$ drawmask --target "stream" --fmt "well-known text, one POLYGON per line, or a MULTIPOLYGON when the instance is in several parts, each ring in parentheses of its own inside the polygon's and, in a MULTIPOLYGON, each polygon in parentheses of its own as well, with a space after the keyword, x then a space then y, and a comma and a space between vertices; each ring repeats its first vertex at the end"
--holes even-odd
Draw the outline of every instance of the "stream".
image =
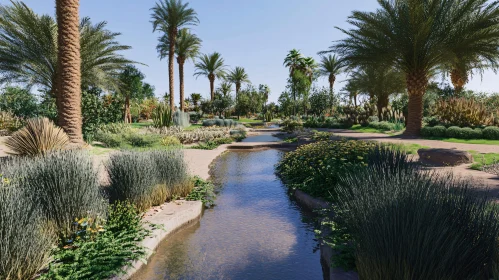
POLYGON ((212 171, 212 178, 220 187, 215 207, 204 211, 201 221, 186 228, 164 240, 150 260, 132 279, 242 279, 323 279, 318 243, 315 239, 313 214, 303 210, 287 195, 287 189, 274 174, 274 166, 284 153, 278 150, 248 151, 229 151, 215 161, 212 171))

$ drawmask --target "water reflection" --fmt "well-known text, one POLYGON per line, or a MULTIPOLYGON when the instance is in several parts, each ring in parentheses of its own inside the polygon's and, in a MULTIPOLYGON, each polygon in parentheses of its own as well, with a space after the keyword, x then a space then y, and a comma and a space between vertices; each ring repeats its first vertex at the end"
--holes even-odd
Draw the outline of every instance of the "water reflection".
POLYGON ((305 213, 286 195, 286 190, 273 173, 273 166, 283 154, 275 149, 256 152, 230 152, 221 157, 215 164, 213 177, 222 187, 215 209, 206 210, 201 222, 182 231, 162 243, 148 265, 132 279, 322 279, 319 252, 314 252, 317 244, 314 239, 313 222, 310 213, 305 213))
POLYGON ((272 134, 276 132, 262 132, 257 135, 253 136, 243 139, 242 142, 277 142, 282 140, 272 135, 272 134))

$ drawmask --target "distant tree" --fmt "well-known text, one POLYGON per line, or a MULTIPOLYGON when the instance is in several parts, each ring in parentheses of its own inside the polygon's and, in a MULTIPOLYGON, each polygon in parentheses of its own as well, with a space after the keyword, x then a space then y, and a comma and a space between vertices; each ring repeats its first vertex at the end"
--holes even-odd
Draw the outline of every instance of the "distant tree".
POLYGON ((145 77, 143 73, 134 66, 129 64, 119 75, 120 84, 120 88, 119 93, 124 99, 124 118, 125 122, 130 123, 132 122, 132 115, 130 109, 130 100, 141 101, 146 98, 150 98, 154 97, 154 88, 150 85, 143 82, 145 77))
POLYGON ((331 93, 330 92, 327 88, 313 88, 309 99, 310 103, 311 113, 315 115, 323 115, 325 114, 333 108, 334 102, 334 98, 333 98, 331 93))
POLYGON ((342 73, 345 66, 344 62, 342 62, 336 55, 332 55, 330 54, 326 56, 321 56, 321 60, 319 64, 318 74, 322 77, 326 77, 328 78, 329 86, 330 93, 332 94, 335 81, 336 81, 336 76, 342 73))
POLYGON ((230 97, 230 95, 232 92, 232 84, 229 82, 225 81, 221 83, 217 89, 215 94, 219 94, 224 97, 230 97))
POLYGON ((10 111, 15 115, 19 117, 26 118, 31 118, 37 116, 39 112, 39 106, 36 98, 28 89, 17 87, 9 86, 1 90, 0 97, 0 111, 10 111))
POLYGON ((159 39, 158 51, 160 52, 160 57, 164 57, 165 53, 168 55, 169 71, 169 82, 170 104, 171 109, 174 110, 174 61, 175 49, 177 45, 177 39, 179 30, 186 26, 197 25, 199 21, 197 14, 193 9, 188 7, 188 3, 184 3, 180 0, 160 0, 152 9, 153 12, 151 16, 152 17, 153 31, 158 31, 163 34, 159 39), (166 46, 166 41, 168 41, 168 52, 161 46, 166 46))
POLYGON ((213 101, 215 97, 214 94, 214 83, 216 78, 220 79, 226 77, 226 65, 224 64, 224 60, 219 52, 215 52, 211 54, 204 54, 199 57, 199 61, 195 65, 196 72, 194 74, 195 77, 204 76, 208 78, 210 83, 210 89, 211 101, 213 101))

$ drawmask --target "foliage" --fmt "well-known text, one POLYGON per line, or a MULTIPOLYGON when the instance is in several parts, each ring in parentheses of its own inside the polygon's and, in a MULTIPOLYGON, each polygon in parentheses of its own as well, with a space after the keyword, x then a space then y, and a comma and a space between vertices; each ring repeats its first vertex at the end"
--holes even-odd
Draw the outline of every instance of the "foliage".
POLYGON ((178 127, 185 128, 189 126, 190 126, 190 114, 185 112, 180 112, 182 111, 178 110, 173 114, 173 124, 178 127))
POLYGON ((128 143, 133 147, 151 147, 160 140, 160 136, 155 135, 143 134, 129 133, 131 134, 125 135, 125 139, 127 143, 128 143))
POLYGON ((194 187, 192 191, 186 198, 186 200, 191 201, 202 201, 205 207, 210 208, 214 206, 214 201, 216 196, 215 191, 215 186, 210 182, 202 179, 196 176, 194 179, 194 187))
POLYGON ((298 142, 298 138, 296 137, 287 137, 282 141, 285 143, 294 143, 298 142))
POLYGON ((158 205, 172 198, 172 191, 176 185, 182 185, 186 177, 186 166, 183 157, 183 153, 177 150, 167 151, 159 151, 131 152, 130 151, 117 153, 111 155, 110 160, 106 167, 110 178, 109 194, 112 201, 130 201, 141 210, 146 210, 154 205, 158 205))
MULTIPOLYGON (((0 83, 16 83, 31 86, 35 86, 55 97, 55 85, 57 69, 57 55, 58 45, 57 34, 58 30, 56 21, 50 15, 38 15, 22 2, 15 1, 10 5, 0 5, 0 70, 1 76, 0 83)), ((117 88, 116 73, 126 65, 134 62, 124 58, 121 52, 131 47, 119 44, 115 39, 121 34, 106 30, 106 21, 93 25, 89 18, 82 18, 80 23, 81 71, 82 88, 93 86, 113 90, 117 88)))
POLYGON ((124 123, 107 123, 109 124, 104 124, 100 126, 99 125, 98 132, 105 133, 119 134, 122 133, 126 134, 134 132, 133 131, 132 127, 128 124, 124 123))
POLYGON ((366 155, 378 146, 372 142, 349 140, 341 140, 339 141, 323 141, 301 146, 294 151, 288 152, 278 164, 276 169, 286 184, 293 188, 297 188, 302 190, 313 196, 333 200, 336 194, 335 190, 338 180, 338 176, 343 173, 350 171, 358 166, 367 164, 366 155))
POLYGON ((28 89, 17 87, 5 87, 0 95, 0 111, 8 111, 12 112, 15 116, 23 118, 32 118, 38 116, 38 103, 36 97, 30 93, 28 89))
POLYGON ((173 125, 173 114, 170 107, 166 104, 164 103, 160 103, 153 111, 152 116, 154 127, 158 128, 165 127, 169 127, 173 125))
POLYGON ((303 127, 304 123, 300 120, 295 118, 287 118, 282 121, 281 126, 282 126, 284 131, 289 132, 293 132, 303 127))
MULTIPOLYGON (((478 128, 473 129, 468 127, 462 128, 454 126, 447 128, 443 126, 438 126, 432 127, 426 126, 421 129, 421 135, 425 137, 430 137, 443 138, 445 137, 457 139, 482 139, 488 137, 494 137, 483 132, 486 131, 478 128)), ((496 130, 496 127, 492 127, 487 130, 488 132, 496 130)))
POLYGON ((344 222, 355 249, 355 261, 360 278, 379 279, 488 279, 493 265, 497 262, 499 226, 498 214, 496 210, 492 210, 485 198, 477 198, 473 191, 472 183, 452 178, 452 175, 440 175, 426 171, 406 163, 398 165, 391 160, 374 162, 371 166, 357 172, 342 175, 341 182, 337 188, 339 214, 337 218, 344 222))
POLYGON ((425 137, 445 137, 446 135, 446 130, 447 130, 445 126, 436 126, 434 127, 424 126, 421 131, 421 135, 425 137))
POLYGON ((189 147, 193 149, 212 150, 217 148, 221 145, 226 144, 231 144, 234 140, 235 139, 228 137, 224 137, 226 138, 218 138, 204 142, 201 142, 196 146, 189 147))
POLYGON ((49 252, 53 242, 53 233, 46 226, 47 221, 40 211, 37 204, 28 196, 24 193, 25 191, 19 181, 10 181, 10 178, 2 176, 0 186, 0 279, 11 280, 17 280, 32 279, 37 272, 46 265, 48 258, 49 252))
POLYGON ((437 103, 435 108, 434 115, 439 117, 440 121, 445 124, 451 126, 472 127, 492 125, 494 122, 494 116, 487 109, 484 105, 472 99, 464 98, 451 98, 446 100, 442 100, 437 103))
POLYGON ((33 156, 44 155, 50 152, 65 149, 69 142, 69 138, 65 132, 60 128, 54 125, 51 121, 46 118, 27 119, 25 127, 14 133, 12 136, 5 140, 5 144, 9 149, 10 154, 26 156, 33 156))
POLYGON ((19 129, 23 126, 21 119, 15 116, 10 112, 2 111, 0 111, 0 130, 5 130, 10 133, 15 131, 19 129))
POLYGON ((102 142, 106 147, 111 148, 117 148, 122 146, 125 142, 124 135, 122 134, 115 134, 108 132, 97 132, 95 135, 94 140, 97 141, 102 142))
POLYGON ((180 146, 182 145, 179 139, 173 136, 166 136, 161 140, 161 144, 164 146, 170 147, 171 146, 180 146))
MULTIPOLYGON (((106 279, 110 277, 127 273, 122 269, 131 266, 133 261, 136 261, 144 257, 146 250, 138 244, 149 232, 143 228, 140 212, 132 204, 125 202, 119 202, 109 207, 108 219, 102 228, 96 232, 94 238, 76 239, 69 245, 62 246, 62 243, 52 254, 54 260, 50 265, 48 271, 40 277, 42 279, 106 279)), ((86 225, 80 231, 94 230, 87 226, 88 219, 82 219, 86 225)))
POLYGON ((215 80, 216 77, 220 79, 226 77, 226 67, 225 62, 220 53, 216 52, 210 54, 204 54, 198 57, 198 62, 195 63, 195 67, 196 71, 194 74, 195 77, 203 76, 207 77, 210 81, 210 82, 215 80))
POLYGON ((491 126, 484 128, 482 132, 485 139, 495 140, 499 140, 499 127, 491 126))
POLYGON ((309 99, 310 105, 310 113, 321 116, 327 113, 331 113, 335 104, 334 94, 330 92, 331 91, 324 87, 322 88, 313 88, 309 99))
MULTIPOLYGON (((228 128, 216 127, 204 127, 190 131, 184 131, 178 128, 163 129, 158 132, 163 135, 169 136, 173 136, 179 139, 182 144, 188 144, 196 142, 204 142, 215 139, 220 138, 225 138, 230 136, 230 131, 228 128)), ((152 132, 157 133, 158 131, 154 131, 152 132)))
POLYGON ((60 238, 64 238, 71 228, 75 218, 86 216, 95 216, 103 212, 104 199, 101 194, 98 182, 98 175, 94 169, 92 158, 85 152, 73 150, 55 152, 39 157, 18 159, 9 163, 2 172, 17 185, 22 186, 47 220, 54 223, 59 231, 60 238))
POLYGON ((205 127, 210 127, 214 126, 221 127, 226 127, 230 128, 235 127, 238 125, 238 122, 231 119, 205 119, 204 121, 203 119, 202 125, 205 127))

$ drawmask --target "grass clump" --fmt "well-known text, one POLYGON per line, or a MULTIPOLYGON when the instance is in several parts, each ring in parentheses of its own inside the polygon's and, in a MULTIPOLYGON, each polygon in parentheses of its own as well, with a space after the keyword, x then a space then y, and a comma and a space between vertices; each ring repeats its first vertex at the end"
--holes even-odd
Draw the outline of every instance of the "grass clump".
POLYGON ((217 148, 221 145, 226 144, 231 144, 234 140, 235 139, 228 137, 224 137, 226 138, 219 138, 211 140, 209 140, 205 142, 201 142, 197 145, 191 147, 189 148, 193 149, 212 150, 217 148))
POLYGON ((46 118, 34 118, 26 121, 26 125, 11 136, 5 140, 5 145, 10 149, 9 153, 14 155, 31 156, 45 155, 49 152, 65 149, 69 142, 69 138, 65 132, 60 128, 54 125, 53 122, 46 118))
POLYGON ((76 222, 79 226, 73 234, 75 239, 68 243, 61 243, 54 251, 52 255, 54 260, 50 265, 48 271, 40 278, 44 280, 55 279, 96 279, 106 279, 113 276, 121 275, 126 272, 122 269, 129 267, 133 262, 142 258, 145 254, 145 248, 141 247, 138 242, 144 239, 148 232, 143 226, 140 213, 134 205, 127 202, 119 202, 109 207, 107 221, 102 221, 103 225, 99 225, 99 221, 88 219, 82 219, 76 222))
POLYGON ((194 179, 194 187, 190 194, 186 196, 186 200, 191 201, 202 201, 205 207, 209 208, 214 206, 215 193, 214 188, 215 190, 215 186, 210 182, 204 180, 196 176, 194 179))
POLYGON ((179 139, 173 136, 166 136, 161 140, 161 144, 164 146, 169 147, 174 146, 172 147, 177 147, 182 145, 179 139))
POLYGON ((408 164, 393 164, 393 160, 379 160, 366 168, 343 175, 337 189, 338 197, 337 206, 339 210, 336 219, 340 220, 349 233, 354 251, 356 268, 361 279, 489 279, 498 256, 499 220, 497 211, 493 210, 485 198, 477 198, 473 193, 471 183, 453 178, 449 175, 442 175, 422 170, 408 164))

